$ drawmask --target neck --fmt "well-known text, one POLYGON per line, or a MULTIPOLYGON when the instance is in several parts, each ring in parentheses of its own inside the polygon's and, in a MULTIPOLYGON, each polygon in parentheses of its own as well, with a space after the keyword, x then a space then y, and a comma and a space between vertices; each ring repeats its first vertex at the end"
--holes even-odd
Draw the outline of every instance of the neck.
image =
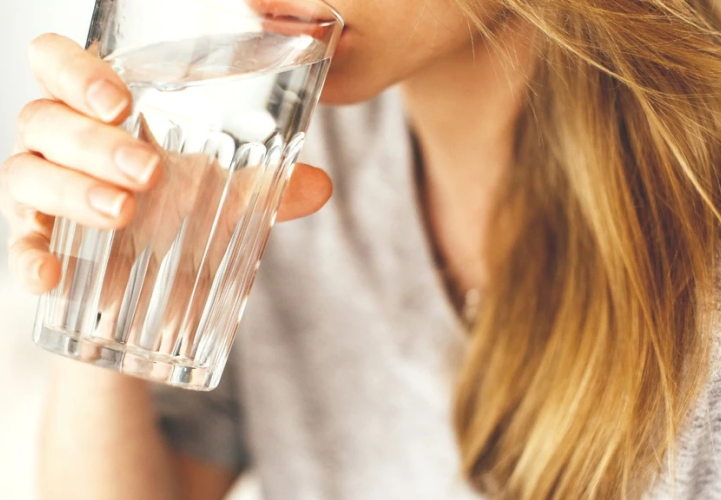
POLYGON ((472 178, 481 178, 490 167, 509 163, 516 120, 520 111, 531 62, 528 35, 522 32, 509 30, 497 42, 501 50, 493 49, 486 41, 476 39, 474 44, 453 53, 404 82, 402 89, 409 119, 423 147, 424 159, 429 169, 439 167, 447 174, 463 174, 472 178))
POLYGON ((488 219, 491 214, 495 194, 512 163, 516 120, 520 112, 531 63, 528 36, 510 30, 496 41, 504 50, 498 51, 478 39, 475 44, 447 57, 406 81, 402 87, 408 117, 419 142, 423 162, 426 191, 424 195, 431 230, 439 251, 454 281, 461 289, 480 288, 485 283, 487 273, 483 266, 482 253, 488 219))

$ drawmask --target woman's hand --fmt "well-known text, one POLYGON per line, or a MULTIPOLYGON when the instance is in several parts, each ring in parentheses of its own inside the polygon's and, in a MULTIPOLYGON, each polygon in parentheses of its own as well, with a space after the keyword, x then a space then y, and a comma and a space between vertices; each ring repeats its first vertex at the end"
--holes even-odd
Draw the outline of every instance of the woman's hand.
MULTIPOLYGON (((197 155, 167 155, 152 139, 152 134, 141 134, 138 140, 117 126, 128 117, 132 105, 130 92, 108 64, 71 41, 58 35, 44 35, 33 41, 29 52, 31 68, 46 98, 30 102, 17 119, 18 136, 15 154, 4 163, 0 171, 0 207, 11 228, 9 260, 11 271, 25 288, 34 293, 42 293, 56 286, 60 276, 60 263, 49 253, 48 248, 55 217, 66 217, 88 227, 111 229, 132 228, 132 237, 139 246, 147 236, 142 231, 149 225, 131 223, 137 207, 136 195, 159 185, 168 186, 170 196, 177 195, 179 220, 186 214, 181 203, 189 198, 182 196, 198 182, 197 155)), ((332 187, 328 176, 318 169, 305 165, 298 165, 284 197, 278 220, 288 220, 310 215, 322 207, 331 195, 332 187)), ((152 213, 152 195, 142 197, 144 220, 152 213)), ((217 168, 212 162, 206 162, 206 176, 217 168)), ((173 235, 172 223, 164 226, 173 235)), ((252 175, 246 175, 247 183, 254 179, 252 175)), ((244 210, 242 205, 234 207, 235 211, 244 210)))

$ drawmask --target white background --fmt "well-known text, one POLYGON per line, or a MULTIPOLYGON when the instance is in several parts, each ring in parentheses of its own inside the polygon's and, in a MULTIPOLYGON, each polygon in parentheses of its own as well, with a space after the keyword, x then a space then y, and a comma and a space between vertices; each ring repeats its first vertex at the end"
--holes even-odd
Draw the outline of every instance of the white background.
MULTIPOLYGON (((34 488, 39 424, 45 383, 50 356, 34 346, 31 336, 36 300, 20 291, 10 283, 6 263, 6 230, 4 222, 0 222, 0 498, 4 500, 34 500, 36 496, 34 488)), ((24 103, 38 96, 37 88, 29 71, 26 56, 26 45, 36 36, 45 32, 55 32, 69 37, 82 44, 86 37, 94 0, 0 0, 0 162, 10 154, 15 137, 14 120, 24 103)), ((255 497, 256 491, 249 495, 255 497)))

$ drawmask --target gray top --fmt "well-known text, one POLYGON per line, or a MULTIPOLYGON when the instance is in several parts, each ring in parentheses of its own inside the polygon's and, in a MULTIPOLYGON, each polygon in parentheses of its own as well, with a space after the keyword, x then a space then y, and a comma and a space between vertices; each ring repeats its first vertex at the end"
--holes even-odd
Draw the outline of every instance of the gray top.
MULTIPOLYGON (((394 91, 361 106, 320 109, 312 127, 303 160, 328 170, 335 183, 335 194, 328 206, 315 216, 275 228, 227 370, 219 390, 206 394, 164 389, 157 394, 162 423, 171 444, 188 454, 241 471, 251 464, 261 476, 265 500, 457 500, 477 498, 462 482, 451 423, 454 376, 463 357, 464 333, 438 276, 416 198, 411 141, 401 105, 394 91)), ((678 500, 721 499, 721 373, 717 373, 680 443, 675 494, 678 500)), ((663 477, 648 499, 672 498, 669 477, 663 477)))

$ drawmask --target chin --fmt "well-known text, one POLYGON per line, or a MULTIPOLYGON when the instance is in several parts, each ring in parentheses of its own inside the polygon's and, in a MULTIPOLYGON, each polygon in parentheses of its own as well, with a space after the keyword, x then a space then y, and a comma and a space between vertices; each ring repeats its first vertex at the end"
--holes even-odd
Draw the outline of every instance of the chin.
POLYGON ((390 85, 379 82, 369 77, 367 72, 359 71, 334 71, 332 67, 322 92, 320 102, 325 105, 352 105, 367 101, 377 96, 387 89, 390 85))

